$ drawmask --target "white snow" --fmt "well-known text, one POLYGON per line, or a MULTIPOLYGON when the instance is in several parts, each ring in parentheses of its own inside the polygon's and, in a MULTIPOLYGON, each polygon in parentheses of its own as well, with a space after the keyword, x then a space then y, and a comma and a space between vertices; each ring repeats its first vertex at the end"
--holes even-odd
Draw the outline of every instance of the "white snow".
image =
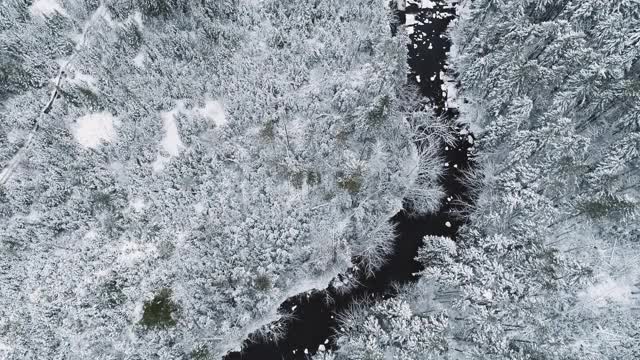
POLYGON ((85 148, 97 148, 103 141, 110 142, 114 140, 116 135, 114 127, 114 122, 116 119, 108 112, 100 112, 86 115, 77 119, 75 126, 72 130, 72 133, 75 139, 85 148))
POLYGON ((416 75, 416 80, 419 84, 421 82, 421 78, 420 75, 416 75))
POLYGON ((9 131, 6 135, 8 143, 13 144, 19 143, 21 141, 28 136, 28 132, 20 129, 14 128, 13 129, 9 131))
POLYGON ((152 164, 152 168, 154 172, 160 171, 164 168, 165 164, 169 162, 172 157, 176 157, 180 155, 180 153, 185 147, 181 140, 178 128, 174 117, 179 113, 184 111, 184 105, 180 102, 175 108, 170 111, 161 113, 160 116, 163 121, 164 136, 160 143, 160 148, 167 154, 158 153, 156 160, 152 164))
POLYGON ((171 156, 179 156, 180 152, 184 147, 184 145, 181 140, 175 119, 175 115, 176 111, 172 111, 168 112, 163 112, 161 116, 163 123, 165 135, 161 143, 162 148, 171 156))
POLYGON ((420 7, 424 9, 428 9, 426 8, 432 9, 435 5, 435 3, 429 0, 423 0, 421 1, 421 5, 420 7))
POLYGON ((73 76, 72 80, 70 81, 78 85, 82 85, 87 87, 91 89, 94 93, 98 92, 97 86, 96 88, 97 80, 93 76, 76 71, 73 76))
POLYGON ((446 103, 448 108, 458 108, 458 97, 455 81, 454 81, 448 77, 445 80, 446 89, 447 93, 447 99, 446 103))
POLYGON ((66 15, 66 12, 56 0, 37 0, 29 7, 30 13, 34 16, 38 16, 45 17, 50 16, 57 12, 62 15, 66 15))
POLYGON ((145 55, 144 52, 140 52, 133 58, 132 62, 133 60, 134 65, 140 68, 144 68, 145 59, 145 55))
POLYGON ((83 236, 83 239, 91 241, 97 239, 98 235, 97 231, 93 229, 90 229, 92 230, 88 230, 83 236))
POLYGON ((470 144, 474 144, 474 140, 473 136, 469 135, 468 138, 468 143, 470 144))
POLYGON ((129 205, 134 211, 139 212, 143 210, 146 206, 146 205, 143 199, 141 198, 136 198, 132 200, 129 205))
POLYGON ((450 222, 448 220, 446 223, 445 221, 445 226, 450 228, 452 226, 450 222))
POLYGON ((109 26, 109 27, 113 28, 116 26, 121 24, 120 22, 116 21, 114 21, 109 10, 105 7, 103 11, 102 12, 102 18, 109 26))
POLYGON ((218 127, 224 126, 227 122, 223 106, 222 106, 221 102, 213 100, 209 100, 205 102, 205 106, 201 108, 196 109, 196 111, 213 123, 218 127))
POLYGON ((89 84, 94 84, 96 83, 96 79, 93 76, 76 71, 74 74, 74 78, 72 78, 76 81, 83 82, 89 84))
POLYGON ((24 217, 25 220, 29 223, 34 223, 38 222, 41 218, 42 217, 42 213, 39 212, 32 209, 27 216, 24 217))
POLYGON ((486 300, 491 300, 493 298, 493 294, 492 294, 491 290, 487 289, 488 290, 484 290, 482 294, 484 298, 488 299, 486 300))
POLYGON ((319 344, 318 351, 323 352, 327 349, 325 347, 322 343, 320 346, 319 344))
POLYGON ((633 281, 622 279, 617 279, 607 278, 587 288, 586 291, 581 294, 581 298, 589 304, 595 305, 597 307, 605 306, 610 302, 625 305, 629 305, 633 303, 632 294, 634 288, 633 281))
POLYGON ((126 170, 124 165, 120 162, 118 161, 114 161, 109 164, 110 169, 115 178, 119 183, 124 185, 129 183, 129 177, 126 170))
POLYGON ((411 26, 415 24, 416 22, 416 18, 415 14, 406 14, 406 18, 405 25, 407 26, 411 26))
POLYGON ((205 207, 203 203, 201 202, 194 204, 194 211, 198 213, 203 213, 205 211, 205 207))
POLYGON ((43 291, 41 287, 37 287, 34 291, 29 294, 28 297, 31 303, 39 303, 42 296, 42 293, 43 291))
POLYGON ((161 151, 151 165, 154 172, 158 172, 164 169, 165 164, 169 162, 172 157, 180 156, 180 153, 185 147, 180 138, 180 134, 178 130, 178 126, 176 123, 176 114, 183 110, 183 106, 180 102, 177 107, 170 111, 160 113, 160 117, 162 120, 162 126, 164 129, 164 136, 160 142, 160 147, 165 153, 164 155, 161 151))
POLYGON ((140 29, 144 28, 143 27, 143 23, 142 14, 140 11, 136 11, 132 17, 140 29))

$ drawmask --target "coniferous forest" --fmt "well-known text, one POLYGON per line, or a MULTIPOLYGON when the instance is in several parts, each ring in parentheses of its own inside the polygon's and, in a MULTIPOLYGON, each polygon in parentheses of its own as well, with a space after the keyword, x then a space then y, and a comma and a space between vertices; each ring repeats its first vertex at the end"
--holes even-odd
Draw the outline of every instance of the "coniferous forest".
POLYGON ((0 0, 0 360, 281 360, 640 360, 640 0, 0 0))

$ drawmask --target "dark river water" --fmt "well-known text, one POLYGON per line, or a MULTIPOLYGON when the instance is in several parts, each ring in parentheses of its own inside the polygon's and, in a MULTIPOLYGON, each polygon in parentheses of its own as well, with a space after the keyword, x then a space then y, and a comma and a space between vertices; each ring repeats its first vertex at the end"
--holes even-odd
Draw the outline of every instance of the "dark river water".
MULTIPOLYGON (((363 273, 353 269, 340 276, 355 277, 360 285, 345 293, 329 284, 327 288, 297 295, 286 300, 280 307, 281 313, 295 315, 278 320, 285 330, 285 335, 280 341, 268 341, 254 334, 244 341, 242 352, 229 352, 224 360, 250 359, 254 360, 285 359, 308 359, 322 344, 326 350, 335 349, 336 330, 339 326, 336 314, 348 309, 355 301, 367 298, 375 300, 394 296, 392 284, 404 284, 418 280, 414 274, 422 270, 421 265, 414 259, 425 235, 447 236, 454 239, 462 221, 453 215, 460 207, 459 202, 446 200, 450 197, 470 201, 468 191, 458 180, 459 172, 472 164, 467 155, 474 139, 454 124, 458 114, 455 109, 446 107, 447 95, 441 90, 445 80, 440 75, 446 72, 446 63, 450 42, 446 35, 447 26, 455 16, 455 7, 440 0, 430 1, 433 7, 421 9, 418 5, 410 5, 403 11, 397 11, 398 23, 415 19, 408 47, 410 68, 409 81, 418 86, 424 98, 424 103, 430 106, 450 124, 450 130, 459 139, 456 145, 446 147, 442 144, 442 154, 450 165, 441 181, 447 193, 439 212, 419 217, 404 209, 389 220, 396 224, 398 235, 395 240, 394 251, 386 263, 372 276, 367 276, 363 273), (329 295, 335 300, 328 304, 324 300, 329 295)), ((392 34, 404 30, 396 24, 391 24, 392 34)))

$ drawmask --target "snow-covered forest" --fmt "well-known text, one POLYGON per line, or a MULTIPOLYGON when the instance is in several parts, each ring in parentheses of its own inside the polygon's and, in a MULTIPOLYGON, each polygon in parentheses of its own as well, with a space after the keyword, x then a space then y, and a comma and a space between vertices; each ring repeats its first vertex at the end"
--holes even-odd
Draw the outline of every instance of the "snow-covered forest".
POLYGON ((0 359, 240 359, 412 360, 435 359, 640 359, 640 2, 636 0, 356 0, 0 0, 0 359), (374 281, 393 278, 391 262, 419 269, 404 282, 374 281), (292 338, 306 336, 307 328, 331 335, 298 349, 292 338), (276 357, 247 346, 272 342, 287 350, 276 357), (320 293, 324 323, 314 322, 311 309, 320 293), (455 150, 471 157, 467 165, 451 162, 455 150))
POLYGON ((298 292, 321 286, 351 264, 351 255, 368 253, 367 264, 375 269, 394 235, 388 219, 402 207, 402 198, 411 198, 422 211, 434 210, 441 194, 434 181, 443 166, 432 148, 415 146, 413 139, 439 136, 430 113, 415 106, 415 94, 405 88, 406 64, 405 37, 389 34, 388 13, 382 2, 306 1, 291 3, 276 1, 132 1, 95 2, 40 0, 33 3, 11 0, 2 2, 2 110, 0 114, 2 182, 0 230, 2 258, 0 297, 0 352, 9 359, 181 358, 195 351, 219 355, 238 345, 248 333, 278 317, 277 304, 298 292))
POLYGON ((455 241, 442 237, 427 237, 418 257, 426 269, 418 283, 402 289, 398 297, 374 304, 360 304, 344 315, 344 334, 338 341, 340 349, 336 357, 320 355, 320 359, 640 359, 640 231, 639 222, 640 163, 640 3, 636 1, 578 1, 476 0, 462 2, 458 8, 459 17, 450 30, 452 49, 449 60, 459 83, 460 120, 469 125, 476 137, 475 168, 461 177, 474 194, 462 215, 466 221, 455 241))

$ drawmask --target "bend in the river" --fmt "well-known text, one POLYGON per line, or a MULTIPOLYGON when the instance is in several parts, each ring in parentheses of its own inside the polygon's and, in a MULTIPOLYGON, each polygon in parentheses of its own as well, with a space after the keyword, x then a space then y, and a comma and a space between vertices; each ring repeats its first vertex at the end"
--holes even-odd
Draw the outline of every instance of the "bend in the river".
MULTIPOLYGON (((470 201, 468 189, 458 180, 460 172, 468 168, 473 163, 469 158, 469 148, 473 146, 473 137, 456 125, 457 111, 447 106, 446 79, 446 59, 451 44, 445 33, 449 24, 455 16, 455 3, 450 5, 441 0, 429 1, 433 8, 422 8, 412 3, 402 11, 398 10, 398 21, 405 24, 410 34, 411 42, 408 46, 410 70, 409 80, 418 86, 425 98, 425 106, 432 106, 435 112, 446 121, 459 141, 453 146, 441 146, 442 153, 449 165, 440 183, 447 190, 439 212, 418 217, 403 209, 390 220, 396 224, 397 235, 392 256, 373 276, 368 276, 355 267, 332 281, 326 289, 307 292, 287 299, 280 307, 280 313, 295 315, 278 320, 283 328, 285 336, 277 341, 270 341, 253 334, 243 344, 242 352, 232 352, 225 355, 225 360, 248 359, 262 360, 269 359, 308 359, 310 354, 315 354, 321 344, 327 351, 335 347, 334 336, 339 325, 335 315, 348 309, 355 301, 368 298, 373 300, 393 296, 394 284, 407 283, 418 280, 415 274, 422 270, 415 257, 425 235, 449 236, 454 239, 462 221, 455 213, 461 209, 462 204, 470 201), (342 277, 356 278, 358 285, 347 292, 341 291, 332 285, 342 277), (331 297, 334 301, 326 302, 327 297, 331 297), (451 199, 465 200, 460 202, 451 199)), ((392 33, 402 28, 392 24, 392 33)))

